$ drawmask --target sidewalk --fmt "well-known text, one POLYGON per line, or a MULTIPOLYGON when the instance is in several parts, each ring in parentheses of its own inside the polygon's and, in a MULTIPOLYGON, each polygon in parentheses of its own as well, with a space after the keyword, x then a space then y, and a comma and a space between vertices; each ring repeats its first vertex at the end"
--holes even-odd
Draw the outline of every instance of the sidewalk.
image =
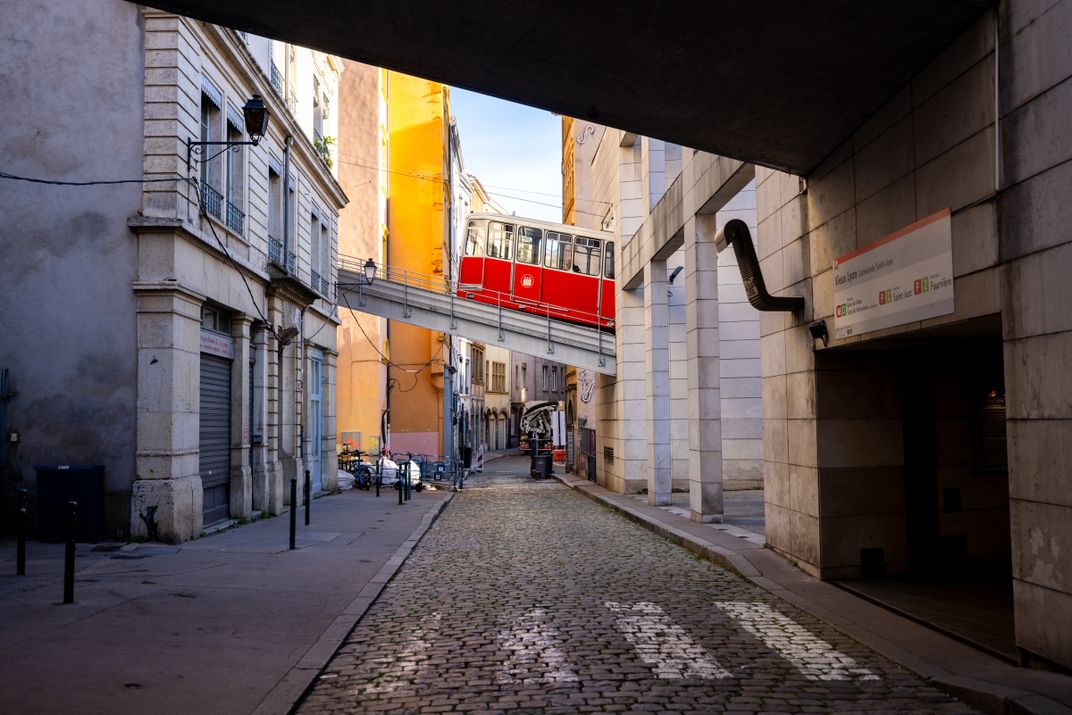
POLYGON ((6 713, 94 713, 287 712, 399 567, 451 497, 451 491, 423 491, 400 507, 394 489, 383 489, 378 500, 374 491, 351 490, 312 501, 311 526, 304 526, 304 509, 298 510, 297 549, 289 552, 289 515, 265 519, 182 544, 78 545, 74 605, 62 605, 63 544, 29 543, 27 550, 27 576, 16 577, 14 541, 0 543, 0 649, 0 700, 6 713))
POLYGON ((804 610, 824 620, 893 661, 927 679, 974 707, 990 713, 1072 713, 1072 677, 1038 670, 1018 668, 853 595, 833 585, 808 576, 770 549, 764 548, 762 540, 750 539, 724 525, 701 524, 666 508, 649 506, 630 495, 618 495, 587 481, 557 470, 555 476, 564 484, 597 501, 602 502, 636 522, 698 554, 728 568, 804 610))

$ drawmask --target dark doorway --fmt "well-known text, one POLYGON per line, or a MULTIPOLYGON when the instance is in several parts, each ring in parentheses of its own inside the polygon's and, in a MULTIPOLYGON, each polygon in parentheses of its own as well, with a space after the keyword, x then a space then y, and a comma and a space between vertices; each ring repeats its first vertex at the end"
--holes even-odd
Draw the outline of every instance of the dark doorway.
POLYGON ((999 335, 941 336, 890 346, 900 366, 904 467, 906 567, 887 574, 882 553, 861 553, 861 579, 842 583, 845 587, 920 622, 1013 662, 1017 661, 1012 608, 1011 551, 1004 403, 1003 346, 999 335))

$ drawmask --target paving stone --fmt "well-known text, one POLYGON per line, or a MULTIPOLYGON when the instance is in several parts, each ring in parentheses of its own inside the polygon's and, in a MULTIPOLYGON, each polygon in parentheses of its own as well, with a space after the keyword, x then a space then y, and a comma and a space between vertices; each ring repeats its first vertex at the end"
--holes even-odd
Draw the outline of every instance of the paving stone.
POLYGON ((734 574, 701 559, 558 484, 529 480, 526 460, 501 459, 457 495, 334 656, 295 711, 302 713, 341 712, 740 712, 967 712, 971 710, 829 626, 734 574))

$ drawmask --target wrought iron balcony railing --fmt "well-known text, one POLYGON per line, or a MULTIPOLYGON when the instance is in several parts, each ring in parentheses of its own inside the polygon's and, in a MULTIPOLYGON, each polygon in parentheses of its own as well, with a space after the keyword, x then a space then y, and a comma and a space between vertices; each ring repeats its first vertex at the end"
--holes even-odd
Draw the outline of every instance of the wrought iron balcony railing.
POLYGON ((218 219, 222 220, 223 216, 222 212, 223 200, 223 195, 208 183, 204 182, 201 185, 201 199, 203 208, 205 212, 214 216, 218 219))
POLYGON ((228 227, 237 234, 242 235, 244 228, 244 213, 236 208, 231 202, 227 201, 227 212, 226 223, 228 227))
POLYGON ((272 60, 270 67, 270 77, 271 83, 276 92, 282 97, 285 95, 283 83, 283 76, 276 64, 272 60))
POLYGON ((285 267, 282 255, 282 242, 275 238, 276 237, 269 236, 268 243, 268 255, 271 262, 281 267, 285 267))
POLYGON ((286 101, 289 110, 293 113, 297 112, 298 99, 296 94, 292 91, 288 93, 286 101))

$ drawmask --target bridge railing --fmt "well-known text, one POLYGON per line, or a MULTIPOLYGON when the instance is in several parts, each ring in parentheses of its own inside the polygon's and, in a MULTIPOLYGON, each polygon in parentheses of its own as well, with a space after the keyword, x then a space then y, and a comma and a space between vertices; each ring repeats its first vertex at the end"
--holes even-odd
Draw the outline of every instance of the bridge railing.
MULTIPOLYGON (((558 319, 562 313, 590 323, 592 328, 601 333, 610 331, 604 327, 597 314, 547 302, 520 299, 509 293, 483 289, 480 293, 494 296, 499 309, 511 309, 515 306, 520 306, 528 313, 546 317, 548 321, 558 319)), ((457 282, 407 269, 377 264, 373 279, 388 281, 394 284, 439 293, 450 297, 452 304, 455 299, 458 287, 457 282)), ((360 276, 364 275, 365 260, 340 254, 338 258, 340 270, 347 270, 360 276)))

